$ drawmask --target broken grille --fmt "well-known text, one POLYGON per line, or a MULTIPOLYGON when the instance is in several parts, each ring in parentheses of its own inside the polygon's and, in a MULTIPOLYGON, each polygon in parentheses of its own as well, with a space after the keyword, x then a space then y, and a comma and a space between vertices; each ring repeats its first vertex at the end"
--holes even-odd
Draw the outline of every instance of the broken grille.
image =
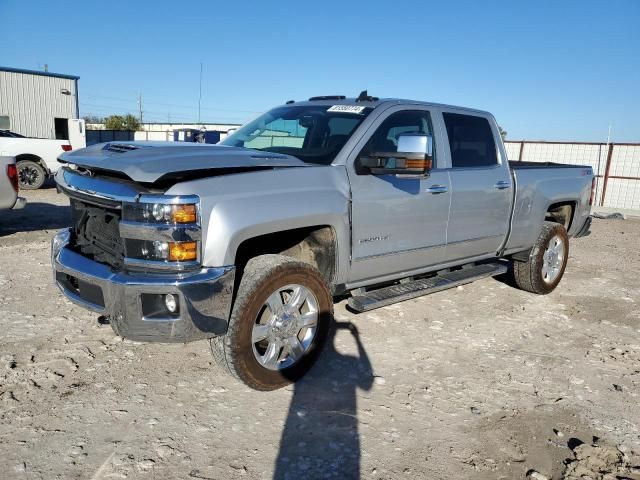
POLYGON ((71 204, 73 224, 73 232, 72 247, 79 253, 100 263, 106 264, 117 270, 122 269, 125 255, 124 244, 119 232, 120 211, 91 205, 72 199, 71 204))

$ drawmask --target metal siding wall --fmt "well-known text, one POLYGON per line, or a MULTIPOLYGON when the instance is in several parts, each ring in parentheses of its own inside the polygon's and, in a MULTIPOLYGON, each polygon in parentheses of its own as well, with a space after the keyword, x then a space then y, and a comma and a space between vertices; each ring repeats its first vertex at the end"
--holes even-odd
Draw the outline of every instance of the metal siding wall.
POLYGON ((74 80, 61 78, 0 71, 0 115, 10 115, 11 129, 16 132, 28 136, 42 138, 55 138, 54 118, 76 118, 76 93, 74 80), (71 96, 60 93, 62 88, 71 91, 71 96))

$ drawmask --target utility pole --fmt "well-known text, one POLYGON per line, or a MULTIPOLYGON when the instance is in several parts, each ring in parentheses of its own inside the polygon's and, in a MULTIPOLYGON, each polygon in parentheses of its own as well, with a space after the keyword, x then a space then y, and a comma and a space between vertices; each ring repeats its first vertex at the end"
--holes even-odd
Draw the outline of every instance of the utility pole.
POLYGON ((140 92, 138 97, 138 101, 137 101, 139 109, 139 121, 141 125, 143 122, 143 112, 142 97, 142 93, 140 92))
POLYGON ((200 65, 200 69, 199 90, 198 111, 198 123, 201 123, 201 108, 202 88, 202 78, 203 64, 201 61, 200 65))

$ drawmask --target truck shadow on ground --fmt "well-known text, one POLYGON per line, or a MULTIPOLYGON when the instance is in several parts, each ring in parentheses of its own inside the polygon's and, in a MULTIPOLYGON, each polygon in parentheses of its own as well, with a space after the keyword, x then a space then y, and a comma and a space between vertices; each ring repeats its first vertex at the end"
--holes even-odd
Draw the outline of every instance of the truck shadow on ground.
POLYGON ((510 287, 515 289, 519 289, 516 283, 513 268, 513 261, 508 262, 504 261, 508 269, 506 273, 494 276, 493 279, 510 287))
POLYGON ((28 202, 24 208, 20 210, 8 210, 0 212, 0 238, 12 234, 19 232, 25 232, 63 228, 71 225, 71 212, 69 206, 54 205, 49 203, 34 202, 30 203, 28 202))
POLYGON ((294 386, 294 393, 282 435, 274 472, 274 480, 309 478, 329 478, 360 479, 360 461, 361 455, 357 413, 357 389, 370 390, 373 383, 372 367, 355 326, 350 322, 336 322, 321 358, 312 370, 294 386), (335 345, 335 333, 344 329, 350 332, 357 345, 358 356, 347 355, 337 352, 335 345))

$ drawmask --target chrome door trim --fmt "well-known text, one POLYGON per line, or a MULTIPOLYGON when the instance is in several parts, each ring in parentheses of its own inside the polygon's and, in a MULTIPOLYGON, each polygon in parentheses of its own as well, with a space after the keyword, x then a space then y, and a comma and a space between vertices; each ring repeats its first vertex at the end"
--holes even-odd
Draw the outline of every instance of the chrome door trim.
POLYGON ((460 244, 464 243, 477 241, 495 238, 503 238, 503 235, 488 235, 490 236, 477 237, 469 239, 461 240, 453 242, 447 242, 447 246, 452 245, 460 244))
POLYGON ((380 254, 366 256, 362 257, 354 258, 353 261, 357 262, 365 260, 369 260, 379 258, 393 256, 402 254, 413 253, 423 251, 432 250, 438 248, 445 248, 447 244, 440 244, 427 247, 423 247, 396 251, 380 254))

